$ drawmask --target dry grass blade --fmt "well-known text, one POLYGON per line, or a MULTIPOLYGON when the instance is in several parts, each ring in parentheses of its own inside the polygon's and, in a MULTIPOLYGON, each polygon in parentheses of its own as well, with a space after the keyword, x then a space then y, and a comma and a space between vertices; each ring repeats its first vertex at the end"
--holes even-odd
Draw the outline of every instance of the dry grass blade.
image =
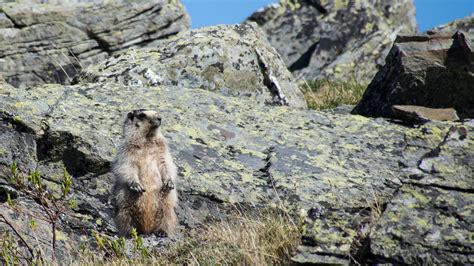
POLYGON ((303 92, 309 108, 318 110, 332 108, 345 104, 353 105, 359 102, 367 86, 356 81, 341 81, 319 80, 312 81, 306 81, 299 86, 303 92))
POLYGON ((175 264, 210 265, 234 264, 255 265, 282 264, 287 264, 299 244, 300 238, 300 230, 290 219, 288 215, 273 211, 268 211, 251 217, 241 212, 239 212, 223 221, 209 225, 199 230, 190 233, 186 238, 187 240, 177 244, 174 248, 159 256, 166 259, 165 264, 171 263, 175 264))

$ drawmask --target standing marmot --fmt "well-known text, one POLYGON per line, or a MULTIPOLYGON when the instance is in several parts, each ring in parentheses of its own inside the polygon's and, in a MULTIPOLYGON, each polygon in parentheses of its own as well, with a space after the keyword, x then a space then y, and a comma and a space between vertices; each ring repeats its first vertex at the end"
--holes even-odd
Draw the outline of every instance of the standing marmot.
POLYGON ((155 233, 161 236, 169 235, 176 225, 177 220, 174 208, 177 203, 177 194, 174 184, 176 173, 176 167, 173 162, 167 145, 160 130, 161 120, 156 111, 136 110, 127 114, 124 129, 124 139, 113 166, 113 172, 116 177, 115 186, 113 190, 113 201, 115 208, 115 221, 121 235, 128 235, 132 228, 136 228, 137 232, 143 234, 155 233))

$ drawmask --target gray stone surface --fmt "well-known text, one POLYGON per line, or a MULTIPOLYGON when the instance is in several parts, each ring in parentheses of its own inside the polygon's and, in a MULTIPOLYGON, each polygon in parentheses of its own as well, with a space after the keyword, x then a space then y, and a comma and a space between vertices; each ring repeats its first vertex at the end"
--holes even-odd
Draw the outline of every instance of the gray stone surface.
POLYGON ((417 31, 415 16, 415 8, 412 0, 397 0, 377 1, 373 0, 351 1, 329 0, 322 1, 308 0, 282 0, 277 4, 271 5, 252 14, 247 20, 257 22, 265 32, 269 41, 282 56, 286 64, 297 78, 314 79, 328 78, 345 80, 354 79, 361 81, 370 81, 376 73, 379 65, 383 65, 383 61, 391 46, 397 34, 411 34, 417 31))
POLYGON ((279 55, 262 36, 264 35, 255 24, 217 26, 204 28, 182 33, 169 40, 162 42, 159 47, 142 50, 131 50, 119 56, 113 57, 101 63, 86 69, 80 79, 90 82, 118 81, 124 84, 150 86, 173 85, 190 89, 202 89, 219 92, 224 95, 243 96, 250 96, 259 102, 263 102, 273 105, 288 105, 292 107, 306 108, 306 102, 301 91, 293 81, 292 75, 286 68, 279 55))
POLYGON ((188 28, 190 24, 189 18, 179 0, 160 0, 132 1, 116 0, 112 1, 92 0, 85 1, 28 1, 0 3, 0 73, 7 82, 15 86, 33 86, 46 83, 70 83, 80 70, 85 66, 103 61, 109 56, 130 47, 155 46, 157 42, 188 28))

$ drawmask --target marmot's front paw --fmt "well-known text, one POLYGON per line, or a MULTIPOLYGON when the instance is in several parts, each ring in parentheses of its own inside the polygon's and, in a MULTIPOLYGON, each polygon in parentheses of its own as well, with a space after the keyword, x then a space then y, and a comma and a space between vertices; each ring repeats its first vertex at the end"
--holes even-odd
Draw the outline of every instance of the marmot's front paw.
POLYGON ((142 193, 146 191, 145 190, 140 183, 136 182, 135 182, 131 184, 130 187, 131 190, 138 193, 142 193))
POLYGON ((166 192, 165 193, 170 191, 174 189, 175 189, 175 187, 174 183, 171 179, 169 180, 164 181, 162 189, 162 192, 166 192))

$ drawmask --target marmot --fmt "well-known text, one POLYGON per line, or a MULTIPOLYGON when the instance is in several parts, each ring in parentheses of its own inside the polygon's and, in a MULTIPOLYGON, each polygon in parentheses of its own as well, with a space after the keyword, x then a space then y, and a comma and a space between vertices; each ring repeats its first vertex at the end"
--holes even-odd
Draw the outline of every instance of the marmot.
POLYGON ((177 193, 175 187, 176 167, 172 160, 167 144, 160 130, 161 119, 156 112, 141 109, 128 113, 124 126, 124 138, 113 165, 113 172, 116 177, 112 198, 115 209, 115 222, 121 235, 127 235, 131 232, 132 228, 136 228, 137 232, 141 234, 155 233, 159 236, 168 236, 172 231, 178 221, 174 209, 177 203, 177 193))

